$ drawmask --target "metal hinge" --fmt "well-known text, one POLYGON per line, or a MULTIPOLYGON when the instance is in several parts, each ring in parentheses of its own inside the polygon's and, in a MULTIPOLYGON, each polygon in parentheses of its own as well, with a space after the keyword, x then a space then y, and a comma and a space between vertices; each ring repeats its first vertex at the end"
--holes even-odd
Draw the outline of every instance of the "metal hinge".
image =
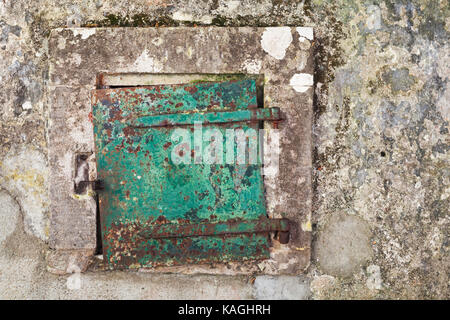
POLYGON ((104 185, 102 180, 95 180, 93 181, 80 181, 76 186, 76 188, 85 188, 89 185, 91 186, 92 190, 97 191, 99 191, 104 189, 104 185))
POLYGON ((285 218, 275 219, 263 218, 265 219, 251 220, 246 220, 230 221, 214 223, 184 224, 169 223, 158 225, 153 225, 145 228, 138 233, 138 236, 148 239, 175 238, 179 238, 203 236, 218 236, 225 235, 248 234, 260 233, 277 232, 277 236, 280 243, 285 244, 289 242, 289 233, 290 229, 289 220, 285 218))
POLYGON ((190 125, 197 123, 201 123, 202 125, 238 122, 271 121, 282 121, 280 110, 277 106, 270 108, 244 109, 243 110, 225 111, 192 112, 176 113, 172 113, 153 115, 140 116, 130 120, 127 124, 135 128, 141 128, 164 127, 190 125))

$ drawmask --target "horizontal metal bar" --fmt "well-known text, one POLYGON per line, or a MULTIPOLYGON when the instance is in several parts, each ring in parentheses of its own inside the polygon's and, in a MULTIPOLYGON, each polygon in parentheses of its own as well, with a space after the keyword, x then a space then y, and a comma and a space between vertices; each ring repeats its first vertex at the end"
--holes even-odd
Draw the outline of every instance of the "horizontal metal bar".
POLYGON ((266 219, 251 220, 233 221, 214 223, 186 224, 177 224, 171 223, 148 227, 140 231, 138 235, 147 239, 172 238, 180 238, 200 236, 212 236, 254 233, 261 233, 277 231, 289 233, 289 220, 284 218, 280 219, 266 219))
POLYGON ((267 108, 249 109, 230 111, 204 112, 175 113, 144 116, 136 118, 128 122, 132 127, 144 128, 159 127, 173 126, 188 125, 192 125, 196 123, 207 124, 236 122, 259 121, 276 121, 281 120, 280 109, 276 107, 271 108, 267 108))
POLYGON ((79 187, 84 187, 88 185, 91 185, 93 191, 99 191, 104 189, 104 185, 102 180, 94 180, 92 181, 80 181, 78 184, 79 187))

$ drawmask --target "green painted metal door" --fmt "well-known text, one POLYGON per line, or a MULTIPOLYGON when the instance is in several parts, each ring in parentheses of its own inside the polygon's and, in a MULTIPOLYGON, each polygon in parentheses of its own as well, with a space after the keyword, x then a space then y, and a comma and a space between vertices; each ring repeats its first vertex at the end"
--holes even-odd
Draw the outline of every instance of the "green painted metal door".
MULTIPOLYGON (((104 188, 99 195, 99 200, 104 258, 110 268, 136 268, 164 265, 269 258, 269 241, 267 231, 274 228, 272 220, 267 219, 260 159, 253 163, 235 163, 238 151, 234 138, 226 139, 233 132, 247 133, 251 130, 258 132, 259 120, 279 118, 279 109, 257 109, 255 81, 250 79, 236 81, 105 89, 95 90, 93 105, 93 113, 98 179, 102 180, 104 188), (221 154, 213 154, 214 163, 205 163, 205 159, 200 157, 211 145, 212 140, 204 137, 209 135, 217 139, 219 131, 223 137, 221 154)), ((255 145, 260 149, 258 138, 255 145)))

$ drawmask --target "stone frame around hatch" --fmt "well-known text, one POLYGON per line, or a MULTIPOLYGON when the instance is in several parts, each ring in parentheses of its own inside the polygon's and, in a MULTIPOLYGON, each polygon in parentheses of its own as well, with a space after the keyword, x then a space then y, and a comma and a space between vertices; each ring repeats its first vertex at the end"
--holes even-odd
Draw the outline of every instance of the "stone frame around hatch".
MULTIPOLYGON (((48 122, 47 131, 49 152, 48 157, 50 169, 49 190, 51 218, 49 243, 50 249, 47 255, 47 265, 50 272, 60 274, 85 271, 94 257, 96 245, 96 203, 90 190, 80 195, 74 193, 74 180, 79 178, 75 171, 76 154, 93 154, 94 142, 91 118, 91 91, 96 88, 96 78, 100 73, 117 74, 241 74, 264 75, 264 107, 280 107, 285 120, 279 124, 280 142, 279 174, 277 178, 264 178, 268 211, 270 218, 279 218, 282 214, 293 222, 290 242, 286 246, 274 240, 269 260, 201 265, 189 265, 141 269, 147 272, 164 272, 224 274, 301 274, 309 266, 311 247, 312 165, 313 65, 313 29, 305 27, 174 27, 170 28, 68 28, 52 29, 49 40, 48 122)), ((95 160, 93 156, 87 158, 90 169, 87 173, 89 180, 96 180, 95 160)), ((273 125, 266 122, 265 127, 269 128, 273 125)))

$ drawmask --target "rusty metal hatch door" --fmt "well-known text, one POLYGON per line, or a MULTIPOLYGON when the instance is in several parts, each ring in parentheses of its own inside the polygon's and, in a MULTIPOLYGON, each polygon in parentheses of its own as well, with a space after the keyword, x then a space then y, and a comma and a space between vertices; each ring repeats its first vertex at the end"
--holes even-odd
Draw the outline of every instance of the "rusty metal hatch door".
MULTIPOLYGON (((102 181, 103 189, 99 194, 99 203, 104 259, 111 269, 146 267, 194 263, 264 259, 269 257, 269 231, 279 231, 285 237, 289 227, 286 219, 271 219, 267 218, 260 158, 254 163, 226 163, 227 155, 238 153, 235 138, 226 140, 227 132, 253 129, 257 133, 262 120, 280 120, 279 108, 257 108, 255 79, 246 79, 233 81, 102 89, 95 90, 93 97, 93 113, 98 179, 102 181), (209 146, 212 140, 204 139, 204 135, 212 128, 218 130, 223 136, 223 163, 205 163, 204 159, 198 161, 199 154, 209 146)), ((258 150, 261 143, 256 139, 258 150)))

